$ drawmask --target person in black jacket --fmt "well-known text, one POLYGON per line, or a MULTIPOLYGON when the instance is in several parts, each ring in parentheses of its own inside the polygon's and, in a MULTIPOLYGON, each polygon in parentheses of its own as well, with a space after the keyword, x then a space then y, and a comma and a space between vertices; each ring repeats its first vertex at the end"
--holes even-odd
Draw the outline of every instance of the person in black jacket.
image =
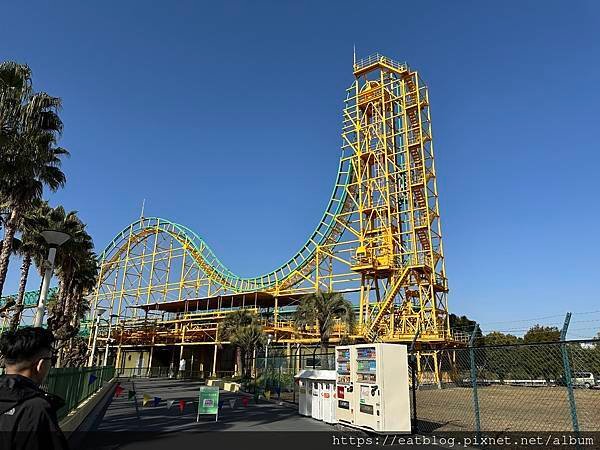
POLYGON ((54 362, 54 356, 52 348, 54 339, 50 331, 40 328, 27 327, 14 331, 6 331, 0 338, 0 353, 4 361, 5 374, 0 377, 0 449, 21 450, 68 450, 68 443, 59 427, 56 412, 64 404, 64 400, 43 391, 40 387, 54 362))

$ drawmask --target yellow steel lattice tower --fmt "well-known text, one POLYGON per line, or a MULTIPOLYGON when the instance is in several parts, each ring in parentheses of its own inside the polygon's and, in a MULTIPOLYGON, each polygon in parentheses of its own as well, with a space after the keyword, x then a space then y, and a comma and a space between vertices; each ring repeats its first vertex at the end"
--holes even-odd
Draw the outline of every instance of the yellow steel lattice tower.
POLYGON ((354 63, 355 82, 350 89, 345 108, 343 133, 344 145, 353 150, 354 186, 352 190, 360 222, 359 245, 356 250, 356 261, 351 270, 361 273, 360 311, 359 321, 362 334, 369 340, 408 340, 418 332, 420 340, 430 342, 443 341, 449 338, 449 327, 447 310, 447 285, 445 273, 427 88, 416 71, 380 55, 375 55, 354 63))

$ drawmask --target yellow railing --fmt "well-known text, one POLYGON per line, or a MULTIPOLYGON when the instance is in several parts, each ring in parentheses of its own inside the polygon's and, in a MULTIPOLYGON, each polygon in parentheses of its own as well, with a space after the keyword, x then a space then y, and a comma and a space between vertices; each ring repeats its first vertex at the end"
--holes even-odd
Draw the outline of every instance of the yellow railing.
POLYGON ((369 56, 365 58, 358 60, 354 65, 354 70, 358 70, 376 63, 380 62, 397 69, 402 70, 408 70, 408 66, 407 63, 400 63, 393 60, 377 53, 369 56))

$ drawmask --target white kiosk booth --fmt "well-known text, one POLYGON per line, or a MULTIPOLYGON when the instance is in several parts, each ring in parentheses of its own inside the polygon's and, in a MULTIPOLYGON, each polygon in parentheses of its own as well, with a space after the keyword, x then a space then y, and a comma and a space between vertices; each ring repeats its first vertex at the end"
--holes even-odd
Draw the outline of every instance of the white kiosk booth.
POLYGON ((333 370, 326 370, 306 369, 297 374, 295 377, 298 381, 299 387, 299 413, 327 423, 336 423, 335 408, 336 410, 335 395, 335 386, 336 372, 333 370))

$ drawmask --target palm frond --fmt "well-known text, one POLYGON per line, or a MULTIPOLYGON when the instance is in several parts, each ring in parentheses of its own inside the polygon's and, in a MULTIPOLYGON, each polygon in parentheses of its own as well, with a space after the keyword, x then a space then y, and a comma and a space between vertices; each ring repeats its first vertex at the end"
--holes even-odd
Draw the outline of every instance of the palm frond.
POLYGON ((304 296, 301 301, 296 310, 294 319, 297 327, 302 329, 306 327, 318 327, 318 331, 323 342, 327 341, 337 321, 344 324, 351 330, 353 328, 355 320, 353 305, 339 293, 318 291, 304 296))

